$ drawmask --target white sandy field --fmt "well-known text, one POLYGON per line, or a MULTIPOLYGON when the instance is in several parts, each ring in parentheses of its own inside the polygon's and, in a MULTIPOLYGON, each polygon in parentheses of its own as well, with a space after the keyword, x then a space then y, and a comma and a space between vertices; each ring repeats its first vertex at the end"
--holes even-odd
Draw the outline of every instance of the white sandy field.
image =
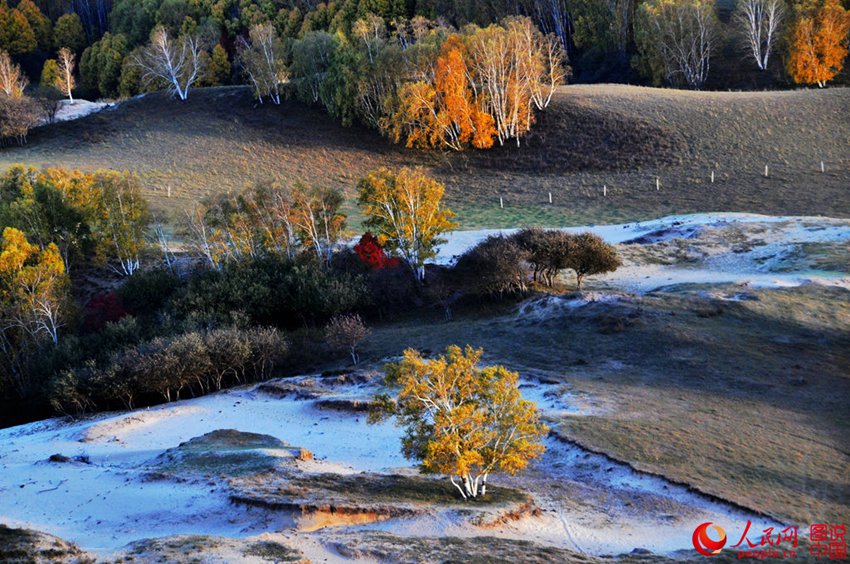
MULTIPOLYGON (((362 414, 317 409, 314 400, 273 397, 251 386, 132 412, 103 414, 77 422, 58 418, 0 430, 0 523, 47 532, 73 542, 101 558, 113 557, 134 540, 183 534, 198 534, 279 540, 299 549, 311 560, 339 561, 340 555, 322 541, 324 530, 309 532, 295 527, 289 517, 271 510, 231 505, 224 484, 143 480, 148 465, 162 452, 192 438, 221 428, 266 434, 313 452, 318 460, 304 471, 329 472, 411 472, 415 465, 400 455, 400 429, 389 423, 368 426, 362 414), (54 454, 87 457, 88 462, 50 463, 47 458, 54 454)), ((637 473, 627 466, 550 438, 545 456, 531 467, 528 477, 501 482, 529 489, 543 513, 493 528, 481 529, 451 512, 438 512, 419 517, 348 526, 346 530, 381 530, 404 536, 495 536, 529 540, 597 555, 627 553, 639 547, 662 555, 692 549, 693 528, 707 520, 735 532, 750 518, 755 531, 780 524, 717 500, 713 500, 657 477, 637 473), (626 514, 587 501, 566 505, 534 485, 554 482, 597 488, 615 499, 650 499, 626 514)), ((850 288, 849 274, 811 267, 799 251, 807 245, 824 245, 840 250, 850 246, 850 220, 776 217, 736 214, 700 214, 632 224, 588 228, 615 244, 646 236, 643 247, 685 240, 684 253, 694 244, 692 259, 668 264, 644 264, 630 258, 618 272, 594 280, 592 290, 574 298, 554 298, 542 307, 544 315, 557 315, 558 308, 614 299, 605 290, 646 292, 674 284, 734 283, 773 287, 814 283, 850 288), (719 236, 727 236, 732 229, 736 234, 737 253, 717 242, 719 236)), ((584 414, 566 389, 524 378, 523 396, 535 400, 546 415, 584 414)), ((445 263, 493 232, 454 232, 440 254, 439 261, 445 263)), ((371 384, 350 385, 334 388, 332 397, 368 397, 377 389, 371 384)), ((520 306, 518 315, 541 315, 541 304, 520 306)))

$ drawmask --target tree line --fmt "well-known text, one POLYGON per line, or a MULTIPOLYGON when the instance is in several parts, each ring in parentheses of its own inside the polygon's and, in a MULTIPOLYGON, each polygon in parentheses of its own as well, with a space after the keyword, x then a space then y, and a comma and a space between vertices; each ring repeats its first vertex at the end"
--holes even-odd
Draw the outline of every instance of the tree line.
POLYGON ((755 76, 775 76, 764 84, 798 83, 821 86, 843 77, 850 32, 850 0, 737 0, 731 13, 715 0, 525 0, 519 2, 347 0, 337 2, 225 0, 134 0, 0 1, 0 140, 24 142, 31 126, 54 115, 60 97, 118 98, 162 88, 185 100, 191 87, 246 83, 252 86, 258 101, 279 104, 288 94, 321 106, 345 124, 361 122, 406 145, 458 149, 469 146, 483 148, 523 136, 534 121, 534 113, 546 107, 554 88, 574 70, 581 80, 633 81, 703 89, 720 60, 728 65, 744 57, 755 76))

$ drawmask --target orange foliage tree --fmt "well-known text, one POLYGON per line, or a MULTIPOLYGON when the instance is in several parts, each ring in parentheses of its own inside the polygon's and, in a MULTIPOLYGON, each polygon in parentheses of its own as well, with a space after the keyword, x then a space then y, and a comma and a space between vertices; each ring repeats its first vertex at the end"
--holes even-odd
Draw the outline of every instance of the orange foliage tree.
POLYGON ((528 18, 508 18, 499 25, 495 24, 483 29, 470 26, 461 34, 454 33, 439 41, 439 49, 434 51, 422 50, 420 58, 413 57, 407 61, 408 76, 397 83, 393 96, 385 96, 382 106, 389 109, 377 122, 381 130, 395 142, 405 142, 408 147, 462 149, 470 146, 486 149, 510 139, 518 140, 529 131, 534 121, 534 111, 546 108, 558 86, 566 79, 568 70, 563 64, 565 57, 559 41, 555 37, 542 34, 528 18))
POLYGON ((788 64, 788 71, 794 81, 803 84, 816 84, 822 88, 842 70, 844 61, 848 54, 848 45, 850 30, 850 11, 844 9, 838 0, 810 0, 800 6, 792 31, 788 64))
POLYGON ((460 35, 454 34, 449 36, 443 44, 433 70, 433 80, 409 82, 401 86, 395 111, 384 120, 385 128, 396 143, 404 139, 407 147, 436 148, 448 148, 459 151, 470 145, 483 149, 492 147, 496 133, 492 116, 482 110, 482 104, 473 89, 467 64, 468 53, 460 35))
POLYGON ((421 461, 421 469, 427 473, 446 474, 465 500, 485 495, 487 480, 491 473, 502 472, 513 475, 523 470, 530 461, 541 456, 546 449, 540 442, 549 430, 542 422, 535 403, 522 398, 518 385, 518 374, 499 366, 478 368, 483 352, 469 347, 449 346, 446 355, 429 361, 424 360, 417 351, 408 349, 400 363, 389 365, 385 383, 400 389, 395 403, 387 396, 378 396, 369 420, 373 422, 394 413, 399 424, 406 428, 401 447, 406 458, 421 461))

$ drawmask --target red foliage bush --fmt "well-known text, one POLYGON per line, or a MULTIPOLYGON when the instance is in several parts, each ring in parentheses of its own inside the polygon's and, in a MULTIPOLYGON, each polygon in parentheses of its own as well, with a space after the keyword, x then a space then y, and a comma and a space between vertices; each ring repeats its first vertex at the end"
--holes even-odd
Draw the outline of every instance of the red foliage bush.
POLYGON ((360 259, 366 264, 375 269, 394 268, 400 265, 400 259, 387 256, 382 246, 377 238, 370 232, 366 232, 361 238, 357 245, 355 245, 354 249, 360 259))
POLYGON ((98 331, 104 327, 108 322, 115 322, 130 314, 122 302, 121 298, 114 292, 111 291, 95 295, 86 305, 84 311, 84 324, 86 329, 90 331, 98 331))

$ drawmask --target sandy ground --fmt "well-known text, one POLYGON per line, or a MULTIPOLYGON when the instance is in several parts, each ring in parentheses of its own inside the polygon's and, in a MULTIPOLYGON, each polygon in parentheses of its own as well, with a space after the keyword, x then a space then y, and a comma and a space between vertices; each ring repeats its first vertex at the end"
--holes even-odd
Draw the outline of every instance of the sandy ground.
MULTIPOLYGON (((114 107, 116 103, 102 102, 93 102, 86 100, 76 99, 72 101, 68 100, 61 100, 59 108, 55 116, 54 123, 76 120, 101 111, 106 108, 114 107)), ((45 121, 40 125, 46 125, 45 121)))
MULTIPOLYGON (((297 529, 286 514, 231 505, 221 484, 178 483, 144 480, 146 466, 165 449, 219 428, 274 435, 287 443, 308 448, 318 457, 314 472, 411 471, 413 466, 399 455, 400 430, 391 424, 368 426, 360 414, 315 409, 314 400, 273 397, 250 387, 126 414, 109 414, 74 423, 56 419, 0 431, 0 523, 46 531, 71 541, 101 557, 110 557, 127 544, 141 539, 182 534, 201 534, 243 539, 286 533, 288 543, 313 556, 329 557, 322 543, 323 530, 311 534, 297 529), (86 460, 61 464, 48 462, 49 455, 57 453, 86 460)), ((554 439, 547 439, 547 453, 525 476, 508 482, 533 492, 560 492, 535 496, 544 513, 495 528, 478 528, 453 513, 440 512, 411 519, 395 519, 358 527, 412 536, 496 536, 528 540, 595 554, 628 552, 639 546, 661 554, 689 548, 693 527, 708 520, 730 527, 750 517, 760 527, 774 524, 655 477, 635 473, 628 467, 554 439), (615 505, 597 503, 600 497, 630 501, 628 511, 619 511, 615 505)), ((532 381, 523 382, 523 395, 536 400, 548 416, 579 412, 562 389, 532 381)), ((339 387, 330 398, 368 397, 377 388, 365 385, 339 387)))
MULTIPOLYGON (((276 538, 302 551, 307 558, 332 561, 341 558, 327 542, 328 529, 309 532, 294 526, 289 514, 231 505, 223 480, 204 483, 145 480, 153 460, 166 449, 220 428, 273 435, 288 444, 309 449, 316 457, 310 472, 416 472, 413 464, 400 456, 400 430, 390 423, 368 426, 363 414, 319 409, 315 399, 280 398, 252 386, 129 413, 103 414, 78 422, 56 419, 0 430, 0 523, 43 531, 74 542, 100 557, 112 557, 128 544, 141 539, 182 534, 205 534, 237 539, 276 538), (56 453, 75 459, 61 465, 47 460, 56 453)), ((709 521, 733 531, 750 518, 756 531, 779 524, 654 476, 638 473, 627 466, 551 437, 546 439, 547 453, 521 477, 495 481, 530 491, 542 513, 493 527, 480 527, 450 511, 346 527, 350 531, 385 531, 401 536, 471 537, 488 535, 527 540, 596 555, 627 553, 639 547, 663 555, 691 549, 691 536, 696 525, 709 521)), ((517 315, 526 317, 555 315, 560 309, 619 299, 616 291, 644 292, 673 284, 725 282, 777 286, 810 282, 850 287, 845 257, 850 239, 850 221, 821 218, 798 218, 729 214, 667 217, 653 222, 587 228, 620 246, 626 265, 577 298, 553 297, 520 305, 517 315)), ((539 382, 525 375, 521 386, 524 396, 536 401, 547 417, 590 415, 598 408, 584 398, 573 398, 566 387, 539 382)), ((445 263, 492 232, 454 232, 438 258, 445 263)), ((320 399, 366 399, 377 390, 375 383, 334 385, 320 399)), ((323 386, 320 376, 286 379, 297 385, 323 386)))

